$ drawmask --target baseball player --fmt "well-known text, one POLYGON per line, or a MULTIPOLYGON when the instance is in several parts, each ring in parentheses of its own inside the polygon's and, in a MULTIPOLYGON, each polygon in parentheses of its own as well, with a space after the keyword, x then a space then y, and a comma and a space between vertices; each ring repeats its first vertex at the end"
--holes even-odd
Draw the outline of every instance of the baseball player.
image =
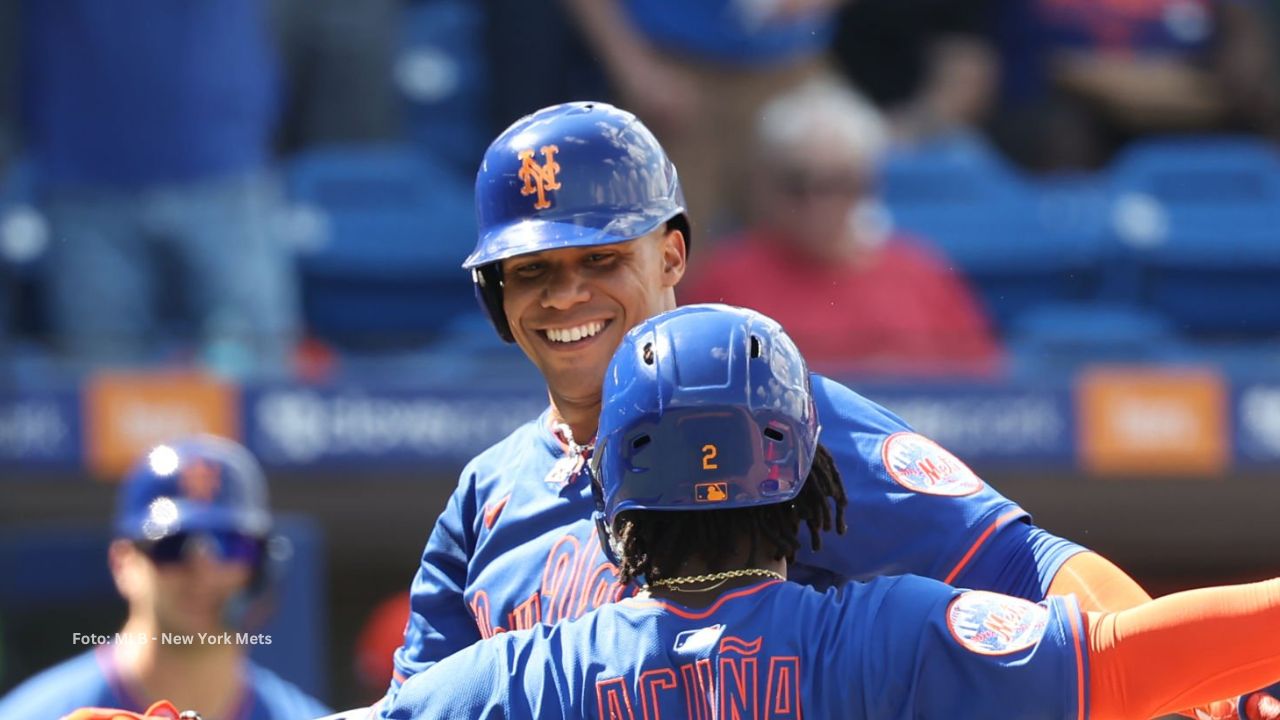
MULTIPOLYGON (((475 181, 479 242, 463 266, 472 272, 478 297, 501 338, 519 345, 547 380, 549 408, 471 461, 432 531, 411 589, 411 610, 389 695, 408 677, 483 638, 502 632, 573 618, 636 591, 617 584, 616 567, 603 555, 590 520, 592 495, 582 468, 595 443, 604 370, 626 331, 675 305, 674 288, 683 275, 691 228, 676 171, 652 134, 631 114, 603 103, 572 103, 545 108, 512 124, 488 148, 475 181)), ((1025 510, 999 494, 946 449, 919 434, 897 416, 835 381, 814 375, 813 394, 825 427, 824 442, 847 484, 851 531, 813 552, 803 547, 788 571, 791 579, 819 587, 881 575, 912 573, 962 587, 990 590, 1038 602, 1049 595, 1078 594, 1087 610, 1117 610, 1150 599, 1135 582, 1103 557, 1034 526, 1025 510)))
MULTIPOLYGON (((676 306, 674 289, 684 273, 691 229, 675 168, 653 135, 631 114, 601 102, 573 102, 541 110, 515 122, 490 145, 476 178, 476 214, 480 240, 463 266, 471 271, 479 299, 502 340, 517 343, 547 380, 549 408, 469 462, 430 537, 411 587, 411 610, 389 695, 409 676, 480 639, 501 632, 575 617, 633 591, 613 583, 616 570, 599 549, 590 519, 590 490, 581 469, 594 444, 604 369, 625 332, 647 318, 676 306)), ((787 577, 817 587, 886 574, 912 573, 962 587, 986 589, 1038 601, 1051 594, 1077 593, 1088 610, 1120 610, 1150 600, 1137 583, 1101 556, 1032 525, 1028 513, 993 489, 946 449, 917 433, 896 416, 834 380, 813 375, 814 397, 826 428, 824 442, 846 481, 850 499, 851 531, 817 552, 802 549, 787 577)))
POLYGON ((152 449, 125 477, 119 490, 109 561, 116 585, 128 605, 128 616, 119 634, 89 640, 93 648, 27 680, 0 700, 0 718, 7 720, 51 720, 83 707, 110 707, 141 713, 151 701, 166 697, 181 707, 200 708, 205 720, 294 720, 325 715, 325 707, 293 685, 247 659, 248 645, 237 640, 246 613, 269 581, 271 559, 266 555, 272 524, 264 478, 258 463, 243 446, 214 436, 199 436, 152 449))
POLYGON ((969 718, 1142 719, 1255 687, 1280 676, 1280 580, 1177 594, 1117 613, 1084 613, 1073 596, 1049 598, 1039 603, 984 591, 960 590, 928 578, 902 575, 820 591, 784 580, 805 528, 815 552, 844 527, 846 499, 835 461, 817 439, 828 434, 803 357, 778 324, 758 313, 720 305, 696 305, 661 314, 628 332, 605 376, 603 409, 591 473, 599 535, 623 583, 644 577, 647 591, 566 622, 498 635, 448 658, 405 683, 383 718, 599 718, 619 720, 670 718, 969 718))

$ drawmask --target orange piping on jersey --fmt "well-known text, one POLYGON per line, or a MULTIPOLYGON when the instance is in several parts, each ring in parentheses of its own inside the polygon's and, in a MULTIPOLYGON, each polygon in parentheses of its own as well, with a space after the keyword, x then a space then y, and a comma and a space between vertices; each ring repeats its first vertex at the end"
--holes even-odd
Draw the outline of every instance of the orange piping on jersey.
POLYGON ((393 679, 397 682, 402 684, 407 681, 408 677, 399 671, 397 670, 393 672, 393 679))
POLYGON ((1082 648, 1084 640, 1084 635, 1080 626, 1083 613, 1075 602, 1069 600, 1065 603, 1070 609, 1069 623, 1073 638, 1073 643, 1077 668, 1077 694, 1078 720, 1086 719, 1085 696, 1085 685, 1086 679, 1082 648))
POLYGON ((764 589, 783 582, 782 580, 769 580, 758 585, 731 592, 720 597, 714 604, 702 611, 689 611, 664 601, 653 599, 631 599, 631 603, 647 605, 655 605, 665 610, 684 618, 698 620, 707 618, 719 609, 722 604, 729 600, 753 594, 764 589))
POLYGON ((995 530, 1012 519, 1024 513, 1022 508, 1008 511, 996 519, 978 538, 959 562, 951 571, 943 581, 950 585, 967 565, 979 549, 989 538, 995 530))

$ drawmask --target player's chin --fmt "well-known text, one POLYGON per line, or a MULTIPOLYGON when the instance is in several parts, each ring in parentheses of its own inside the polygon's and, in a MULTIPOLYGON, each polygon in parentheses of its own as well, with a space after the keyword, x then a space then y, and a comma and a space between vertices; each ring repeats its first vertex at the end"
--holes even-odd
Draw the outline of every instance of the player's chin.
POLYGON ((553 368, 547 368, 543 374, 554 393, 565 399, 573 399, 583 402, 599 402, 605 371, 609 360, 607 356, 602 362, 567 362, 559 363, 553 368))

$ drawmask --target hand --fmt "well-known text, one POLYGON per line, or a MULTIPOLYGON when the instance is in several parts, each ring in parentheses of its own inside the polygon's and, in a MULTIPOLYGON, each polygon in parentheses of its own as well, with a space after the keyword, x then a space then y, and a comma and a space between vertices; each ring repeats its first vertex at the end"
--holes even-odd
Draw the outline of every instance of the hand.
POLYGON ((1112 120, 1128 128, 1146 131, 1200 129, 1218 122, 1226 110, 1225 100, 1220 87, 1209 74, 1188 62, 1173 58, 1133 56, 1105 53, 1061 52, 1053 58, 1053 76, 1058 85, 1106 113, 1112 120))
POLYGON ((1195 709, 1193 717, 1197 720, 1280 720, 1280 700, 1265 691, 1260 691, 1234 699, 1219 701, 1195 709))
MULTIPOLYGON (((1280 720, 1280 700, 1267 691, 1259 691, 1243 697, 1240 704, 1244 709, 1244 716, 1241 720, 1280 720)), ((1272 686, 1271 690, 1275 690, 1277 686, 1272 686)))
POLYGON ((700 111, 698 86, 687 70, 656 52, 644 51, 638 55, 615 64, 612 74, 614 83, 627 108, 633 111, 661 137, 668 133, 679 133, 691 123, 700 111))

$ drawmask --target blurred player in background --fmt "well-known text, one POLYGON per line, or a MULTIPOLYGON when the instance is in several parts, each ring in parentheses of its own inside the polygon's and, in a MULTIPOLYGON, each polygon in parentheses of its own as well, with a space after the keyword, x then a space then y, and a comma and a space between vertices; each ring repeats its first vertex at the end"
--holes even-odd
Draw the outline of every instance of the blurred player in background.
POLYGON ((819 442, 821 417, 804 359, 778 323, 756 312, 722 305, 693 305, 645 321, 625 337, 605 376, 598 442, 590 473, 602 546, 609 548, 623 583, 644 577, 645 592, 564 623, 499 635, 442 661, 405 684, 384 718, 732 718, 736 717, 945 718, 1143 718, 1248 689, 1280 676, 1280 580, 1181 593, 1116 614, 1082 613, 1074 597, 1053 597, 1040 604, 983 591, 965 591, 919 576, 882 578, 821 593, 784 580, 806 525, 812 548, 821 548, 825 530, 844 531, 845 492, 831 455, 819 442))
POLYGON ((7 720, 51 720, 84 706, 109 707, 141 712, 157 699, 169 699, 181 707, 200 708, 204 720, 293 720, 324 715, 327 709, 296 687, 248 659, 249 644, 236 635, 253 629, 248 617, 270 581, 269 541, 273 524, 263 472, 248 450, 232 441, 212 436, 200 436, 152 449, 126 476, 119 491, 109 561, 116 586, 128 605, 128 615, 120 633, 85 642, 95 647, 29 679, 0 700, 0 718, 7 720))
MULTIPOLYGON (((429 539, 411 589, 411 612, 389 695, 411 675, 487 636, 575 617, 630 592, 616 583, 618 569, 601 551, 591 518, 593 497, 583 467, 596 438, 605 368, 628 329, 676 305, 675 288, 684 274, 690 227, 676 170, 652 134, 633 115, 602 103, 572 103, 543 109, 514 123, 489 146, 476 180, 479 244, 463 265, 473 273, 478 295, 501 338, 518 344, 547 380, 551 407, 470 462, 429 539)), ((1047 595, 1078 594, 1085 610, 1104 611, 1133 607, 1150 599, 1134 581, 1104 558, 1032 525, 1028 513, 991 488, 958 459, 888 411, 836 382, 814 375, 814 398, 824 425, 824 442, 847 486, 851 531, 816 551, 802 550, 788 570, 790 579, 820 586, 890 574, 917 574, 960 587, 991 590, 1039 602, 1047 595)))

